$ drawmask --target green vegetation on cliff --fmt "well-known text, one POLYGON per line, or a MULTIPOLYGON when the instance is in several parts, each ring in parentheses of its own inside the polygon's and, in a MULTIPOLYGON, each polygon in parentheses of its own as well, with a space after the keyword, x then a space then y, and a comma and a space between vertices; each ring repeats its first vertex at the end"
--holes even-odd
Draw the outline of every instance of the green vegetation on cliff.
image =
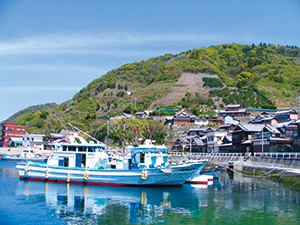
MULTIPOLYGON (((103 135, 99 130, 105 123, 107 116, 113 117, 118 116, 123 112, 133 114, 138 111, 143 111, 148 109, 157 110, 170 106, 174 108, 179 106, 198 115, 211 113, 216 106, 216 100, 220 109, 231 103, 238 103, 244 107, 270 109, 296 107, 296 97, 299 93, 300 83, 300 49, 294 46, 278 46, 261 43, 257 46, 253 45, 227 44, 191 50, 175 55, 169 54, 139 62, 124 65, 117 69, 112 70, 92 82, 74 95, 73 99, 62 104, 53 110, 44 111, 44 109, 29 113, 20 118, 18 123, 28 125, 29 131, 34 132, 46 133, 58 131, 63 128, 53 115, 58 116, 64 124, 71 123, 79 128, 96 135, 101 139, 103 135), (180 85, 176 84, 184 73, 215 75, 203 77, 203 86, 196 87, 197 90, 192 92, 187 89, 184 97, 180 97, 177 102, 164 103, 164 105, 156 105, 156 101, 164 97, 180 85), (200 93, 208 93, 206 95, 200 93)), ((161 135, 157 132, 156 137, 161 135)))

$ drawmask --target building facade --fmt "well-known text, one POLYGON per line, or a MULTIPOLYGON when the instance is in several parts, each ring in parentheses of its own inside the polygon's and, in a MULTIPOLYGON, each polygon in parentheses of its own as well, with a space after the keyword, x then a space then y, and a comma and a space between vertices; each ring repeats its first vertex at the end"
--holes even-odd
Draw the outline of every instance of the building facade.
POLYGON ((26 134, 26 126, 15 125, 15 123, 13 122, 7 122, 3 125, 2 130, 2 135, 1 146, 3 147, 7 147, 9 146, 9 142, 12 137, 21 138, 26 134))

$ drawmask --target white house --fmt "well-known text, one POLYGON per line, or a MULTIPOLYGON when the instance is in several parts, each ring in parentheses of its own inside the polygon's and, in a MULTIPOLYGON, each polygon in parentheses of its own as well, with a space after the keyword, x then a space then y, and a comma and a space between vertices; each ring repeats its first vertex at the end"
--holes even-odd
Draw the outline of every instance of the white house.
POLYGON ((221 144, 222 146, 222 141, 225 136, 226 136, 228 132, 226 131, 213 131, 208 133, 207 134, 207 151, 211 153, 219 153, 220 149, 221 144))
POLYGON ((241 121, 234 119, 234 117, 230 115, 226 115, 225 117, 224 115, 224 124, 232 124, 236 125, 241 121))
POLYGON ((205 118, 200 118, 196 117, 195 120, 195 125, 204 126, 208 126, 209 124, 209 120, 205 118))
POLYGON ((30 134, 26 133, 23 137, 22 142, 22 146, 25 147, 30 147, 35 148, 44 149, 43 142, 43 137, 46 135, 34 134, 30 134))

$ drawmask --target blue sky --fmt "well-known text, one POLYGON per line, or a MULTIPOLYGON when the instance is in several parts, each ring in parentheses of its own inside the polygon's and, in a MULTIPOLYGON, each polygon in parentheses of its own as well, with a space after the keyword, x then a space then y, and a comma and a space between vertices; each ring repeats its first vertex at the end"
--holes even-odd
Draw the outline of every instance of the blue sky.
POLYGON ((119 68, 122 64, 137 62, 169 53, 175 54, 192 49, 228 43, 255 44, 263 43, 279 45, 295 45, 300 47, 300 1, 292 0, 188 0, 84 0, 0 0, 0 121, 29 106, 55 102, 59 104, 72 98, 74 94, 94 80, 100 77, 112 69, 119 68))

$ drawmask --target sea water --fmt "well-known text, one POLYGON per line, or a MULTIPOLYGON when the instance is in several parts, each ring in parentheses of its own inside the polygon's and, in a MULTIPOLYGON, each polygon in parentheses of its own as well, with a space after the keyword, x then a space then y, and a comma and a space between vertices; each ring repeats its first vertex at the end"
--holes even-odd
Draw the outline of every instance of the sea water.
POLYGON ((300 224, 300 218, 299 193, 283 187, 277 183, 266 180, 235 174, 228 174, 224 170, 219 179, 214 181, 212 185, 185 185, 181 188, 159 187, 155 188, 147 187, 111 187, 29 181, 20 181, 15 166, 15 162, 0 161, 0 224, 123 224, 241 224, 300 224))

